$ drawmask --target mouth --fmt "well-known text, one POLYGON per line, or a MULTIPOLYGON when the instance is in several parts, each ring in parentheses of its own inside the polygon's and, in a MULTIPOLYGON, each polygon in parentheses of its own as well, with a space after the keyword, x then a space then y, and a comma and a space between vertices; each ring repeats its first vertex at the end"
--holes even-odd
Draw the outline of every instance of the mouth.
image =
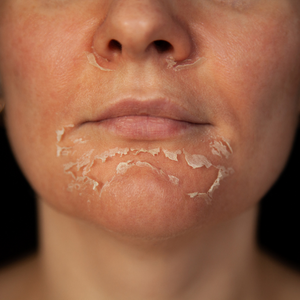
POLYGON ((125 99, 111 105, 105 109, 94 119, 88 122, 100 127, 103 130, 113 135, 128 139, 143 140, 160 140, 172 138, 187 134, 194 130, 202 129, 210 124, 206 120, 202 120, 190 110, 184 107, 182 107, 166 99, 145 100, 125 99))

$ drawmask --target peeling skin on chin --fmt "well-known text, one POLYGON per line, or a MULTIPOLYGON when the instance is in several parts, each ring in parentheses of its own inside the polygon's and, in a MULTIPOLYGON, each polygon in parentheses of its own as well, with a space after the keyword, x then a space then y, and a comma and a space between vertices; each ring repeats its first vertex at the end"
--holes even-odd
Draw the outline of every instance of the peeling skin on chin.
MULTIPOLYGON (((74 161, 63 164, 63 172, 72 178, 71 182, 68 186, 68 191, 83 191, 90 187, 101 197, 103 191, 109 187, 116 177, 125 175, 130 168, 147 168, 159 175, 159 177, 175 186, 180 186, 180 179, 173 175, 168 173, 161 169, 146 161, 125 160, 117 165, 115 173, 110 180, 103 184, 95 180, 88 176, 95 165, 96 161, 104 163, 109 159, 117 156, 120 158, 128 156, 150 155, 152 158, 160 155, 166 159, 174 162, 178 162, 178 157, 182 156, 181 162, 185 162, 192 170, 203 168, 206 169, 215 168, 218 172, 217 176, 211 186, 205 193, 196 191, 192 191, 186 194, 192 199, 200 198, 204 199, 207 203, 211 203, 214 193, 220 186, 222 180, 234 173, 233 168, 227 168, 219 164, 215 164, 205 156, 201 154, 192 154, 184 149, 172 151, 167 149, 159 148, 148 149, 138 148, 120 148, 116 147, 99 154, 93 149, 88 150, 74 161)), ((56 131, 57 149, 56 155, 58 158, 71 156, 77 151, 73 147, 78 147, 82 144, 86 144, 89 142, 82 138, 67 139, 64 137, 68 129, 73 128, 75 125, 67 125, 56 131), (64 145, 68 140, 70 144, 64 145)), ((223 159, 229 159, 233 152, 228 140, 222 137, 212 137, 209 146, 213 155, 223 159)))
POLYGON ((152 155, 153 156, 157 156, 160 152, 160 148, 151 149, 149 150, 141 148, 143 149, 137 149, 131 148, 130 151, 132 151, 134 155, 137 155, 141 153, 148 153, 152 155))
POLYGON ((182 154, 182 151, 180 150, 175 151, 171 151, 164 149, 163 150, 163 151, 165 155, 165 157, 173 161, 178 161, 178 155, 182 154))
POLYGON ((230 175, 234 173, 234 172, 233 168, 229 168, 227 169, 223 166, 218 165, 216 166, 211 163, 205 156, 201 155, 196 155, 194 154, 192 155, 183 150, 187 164, 193 168, 194 169, 205 167, 208 169, 208 168, 213 167, 219 170, 218 175, 216 179, 210 188, 207 193, 202 193, 196 192, 187 194, 192 198, 199 197, 204 197, 207 202, 211 202, 213 195, 214 191, 219 188, 221 180, 222 180, 230 175))
POLYGON ((72 124, 64 126, 63 127, 63 128, 59 130, 56 131, 57 138, 57 142, 60 142, 61 141, 64 134, 65 134, 66 128, 72 128, 75 126, 72 124))

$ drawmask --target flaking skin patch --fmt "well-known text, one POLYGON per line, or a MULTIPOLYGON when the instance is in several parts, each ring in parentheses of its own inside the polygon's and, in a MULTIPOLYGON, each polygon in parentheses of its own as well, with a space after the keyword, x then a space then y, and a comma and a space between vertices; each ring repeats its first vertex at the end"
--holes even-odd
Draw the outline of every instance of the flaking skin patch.
MULTIPOLYGON (((179 163, 178 156, 184 156, 180 163, 185 162, 190 168, 194 170, 202 168, 206 169, 213 168, 218 170, 217 176, 206 193, 194 191, 185 193, 192 199, 203 198, 208 204, 212 202, 214 192, 220 187, 221 181, 234 173, 233 168, 228 168, 218 164, 214 164, 205 156, 201 154, 191 154, 184 149, 170 150, 159 147, 147 149, 141 148, 120 148, 116 147, 97 154, 96 149, 91 149, 85 152, 73 161, 63 164, 63 172, 72 179, 68 186, 68 191, 83 191, 90 187, 94 191, 101 197, 103 190, 109 188, 110 184, 115 180, 117 176, 124 176, 130 168, 147 168, 159 175, 163 179, 175 186, 180 186, 180 179, 172 174, 170 174, 148 162, 146 156, 149 155, 153 158, 159 156, 168 160, 174 163, 179 163), (103 184, 89 176, 95 166, 95 162, 99 161, 103 164, 117 156, 120 158, 124 157, 124 161, 119 163, 116 168, 115 173, 110 179, 103 184), (143 160, 139 160, 127 159, 128 155, 138 156, 143 155, 143 160)), ((57 146, 56 157, 72 160, 72 156, 76 150, 74 147, 80 147, 83 143, 86 150, 89 141, 81 137, 69 139, 65 136, 67 128, 73 128, 75 125, 67 125, 56 131, 56 148, 57 146)), ((226 160, 234 153, 227 139, 218 136, 217 138, 211 137, 211 141, 208 145, 212 154, 226 160)))

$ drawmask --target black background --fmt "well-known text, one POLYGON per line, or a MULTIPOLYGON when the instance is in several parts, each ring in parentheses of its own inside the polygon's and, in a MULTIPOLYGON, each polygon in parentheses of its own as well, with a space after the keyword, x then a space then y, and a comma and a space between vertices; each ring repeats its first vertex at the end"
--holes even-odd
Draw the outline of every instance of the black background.
MULTIPOLYGON (((299 155, 300 151, 300 129, 289 161, 283 173, 277 182, 261 202, 261 208, 257 236, 259 245, 268 252, 300 272, 300 245, 299 241, 300 221, 300 190, 300 159, 299 155)), ((37 250, 38 245, 37 236, 36 208, 33 191, 20 171, 14 159, 9 147, 4 129, 0 127, 0 186, 1 190, 0 195, 0 267, 7 265, 37 250)))

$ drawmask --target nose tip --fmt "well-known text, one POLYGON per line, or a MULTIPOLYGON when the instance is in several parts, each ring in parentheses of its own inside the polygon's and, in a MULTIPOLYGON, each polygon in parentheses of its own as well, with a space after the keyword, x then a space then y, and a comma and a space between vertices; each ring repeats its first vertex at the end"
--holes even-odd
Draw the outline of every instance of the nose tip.
POLYGON ((163 1, 149 0, 141 1, 137 0, 116 1, 109 9, 106 19, 98 28, 94 37, 94 49, 97 54, 111 62, 112 61, 117 62, 119 58, 126 59, 141 59, 152 55, 163 57, 163 54, 170 54, 175 60, 180 61, 186 59, 190 56, 192 49, 192 40, 188 32, 180 21, 173 15, 171 10, 163 1))

